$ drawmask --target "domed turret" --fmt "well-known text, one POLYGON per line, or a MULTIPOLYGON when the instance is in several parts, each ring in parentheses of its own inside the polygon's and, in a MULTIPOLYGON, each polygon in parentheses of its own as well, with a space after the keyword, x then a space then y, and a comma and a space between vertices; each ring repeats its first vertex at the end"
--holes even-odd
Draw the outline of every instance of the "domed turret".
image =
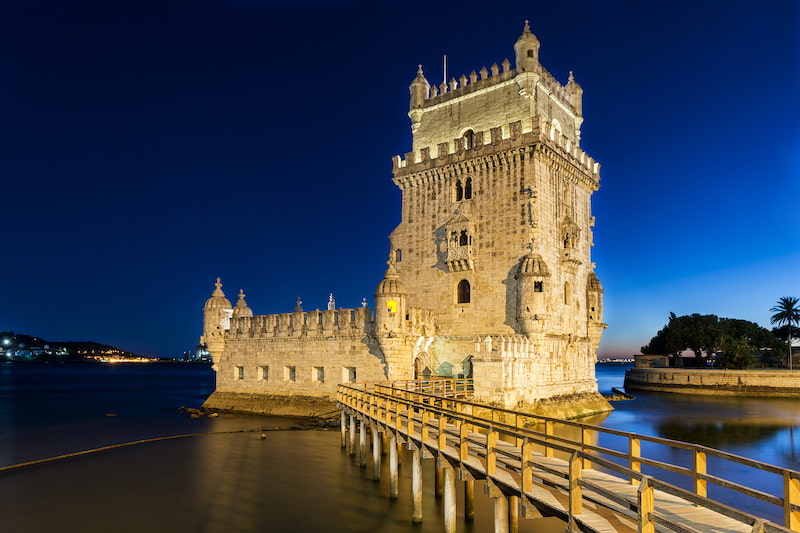
POLYGON ((226 298, 221 288, 222 284, 220 278, 218 277, 215 284, 215 289, 212 294, 211 298, 206 301, 204 307, 204 316, 203 335, 201 336, 200 343, 205 345, 212 358, 215 369, 225 345, 224 334, 230 327, 230 321, 233 311, 230 301, 226 298))
POLYGON ((387 261, 388 267, 383 279, 378 285, 374 294, 376 310, 376 323, 378 336, 385 333, 391 334, 403 331, 405 322, 406 310, 407 291, 400 279, 393 260, 387 261))
POLYGON ((429 96, 430 86, 428 80, 424 77, 421 64, 419 65, 417 75, 409 87, 410 93, 410 110, 408 115, 412 123, 412 132, 416 131, 419 126, 423 113, 422 109, 425 101, 429 96))
POLYGON ((526 20, 524 26, 523 32, 514 45, 515 53, 516 70, 519 72, 531 72, 537 70, 539 64, 538 55, 540 43, 536 36, 530 31, 529 22, 530 21, 526 20))
POLYGON ((245 298, 245 294, 241 288, 238 295, 238 300, 232 314, 232 318, 248 317, 252 317, 253 315, 252 309, 248 307, 245 298))
POLYGON ((212 294, 211 298, 206 301, 204 306, 204 310, 221 309, 232 309, 231 302, 226 298, 224 293, 221 288, 222 286, 221 279, 218 277, 215 284, 215 289, 212 294))
POLYGON ((530 253, 521 259, 517 276, 518 289, 517 320, 521 332, 529 337, 542 328, 546 317, 546 290, 550 290, 546 286, 546 278, 550 277, 549 270, 540 255, 530 253))
POLYGON ((570 102, 577 116, 582 116, 582 103, 583 89, 574 79, 573 71, 570 71, 569 78, 566 88, 568 92, 570 102))

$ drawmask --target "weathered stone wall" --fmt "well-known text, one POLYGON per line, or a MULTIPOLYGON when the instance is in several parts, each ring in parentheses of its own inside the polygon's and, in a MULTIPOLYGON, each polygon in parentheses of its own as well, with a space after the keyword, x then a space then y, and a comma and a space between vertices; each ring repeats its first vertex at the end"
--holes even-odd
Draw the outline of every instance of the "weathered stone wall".
POLYGON ((348 337, 343 336, 283 338, 228 337, 217 369, 217 391, 235 393, 319 397, 334 398, 338 383, 386 380, 385 362, 371 339, 364 335, 348 337))
POLYGON ((730 396, 800 396, 800 372, 780 370, 736 370, 714 369, 685 369, 633 368, 626 372, 625 389, 707 395, 730 396))

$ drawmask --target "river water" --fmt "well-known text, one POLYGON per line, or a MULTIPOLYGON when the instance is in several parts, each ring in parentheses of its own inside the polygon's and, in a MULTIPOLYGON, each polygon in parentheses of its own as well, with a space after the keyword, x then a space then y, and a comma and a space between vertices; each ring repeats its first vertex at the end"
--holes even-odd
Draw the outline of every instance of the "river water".
MULTIPOLYGON (((81 451, 156 437, 199 433, 203 435, 136 445, 0 472, 0 530, 12 532, 318 532, 437 532, 442 530, 441 501, 433 496, 433 460, 424 460, 423 524, 411 525, 410 453, 401 457, 399 500, 388 499, 388 482, 371 480, 372 469, 359 469, 357 462, 341 449, 338 429, 302 431, 289 429, 299 421, 276 418, 243 416, 192 418, 178 407, 198 407, 214 388, 214 373, 206 366, 187 364, 0 364, 0 467, 81 451)), ((699 443, 790 468, 800 469, 799 444, 794 438, 800 424, 800 405, 792 399, 710 398, 669 394, 637 393, 637 400, 615 402, 615 411, 589 421, 607 427, 699 443)), ((492 504, 479 481, 476 485, 476 520, 458 520, 458 531, 492 531, 492 504)), ((624 365, 598 365, 598 382, 601 393, 623 385, 624 365)), ((563 524, 553 518, 520 521, 521 531, 544 533, 563 532, 563 524)), ((749 483, 779 494, 780 482, 767 475, 748 479, 749 483)), ((759 510, 758 502, 735 502, 739 508, 759 510)), ((459 493, 458 512, 464 512, 459 493)))

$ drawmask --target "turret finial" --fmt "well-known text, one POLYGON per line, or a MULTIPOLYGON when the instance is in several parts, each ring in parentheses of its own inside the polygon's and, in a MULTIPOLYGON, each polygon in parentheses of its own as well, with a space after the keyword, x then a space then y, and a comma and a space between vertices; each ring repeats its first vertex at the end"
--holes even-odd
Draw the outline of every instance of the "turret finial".
POLYGON ((243 290, 244 289, 240 289, 239 294, 238 292, 238 297, 241 301, 242 300, 245 298, 245 294, 243 290))
POLYGON ((529 33, 531 32, 530 30, 529 21, 527 18, 524 22, 524 26, 523 33, 529 33))
POLYGON ((217 289, 221 289, 222 286, 221 279, 222 278, 218 277, 217 276, 215 286, 217 289))
POLYGON ((417 74, 419 75, 423 75, 423 71, 422 66, 421 64, 418 64, 418 70, 417 74))

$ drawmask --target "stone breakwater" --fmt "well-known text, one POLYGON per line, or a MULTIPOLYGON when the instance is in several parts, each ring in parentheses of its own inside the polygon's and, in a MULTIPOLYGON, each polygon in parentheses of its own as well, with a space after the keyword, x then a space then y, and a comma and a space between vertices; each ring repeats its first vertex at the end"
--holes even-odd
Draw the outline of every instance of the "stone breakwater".
POLYGON ((766 397, 791 397, 800 396, 800 371, 776 370, 745 370, 646 368, 634 368, 626 371, 624 386, 626 390, 640 390, 704 395, 766 397))

